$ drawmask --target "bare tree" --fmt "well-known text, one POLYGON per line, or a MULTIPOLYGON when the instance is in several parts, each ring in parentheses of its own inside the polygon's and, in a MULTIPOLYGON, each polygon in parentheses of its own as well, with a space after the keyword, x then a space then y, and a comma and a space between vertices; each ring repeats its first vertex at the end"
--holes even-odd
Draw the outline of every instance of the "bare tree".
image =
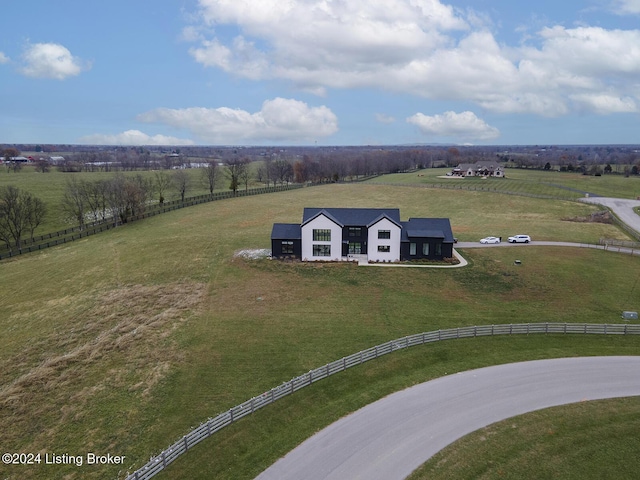
POLYGON ((229 188, 233 191, 234 195, 236 195, 238 188, 240 184, 243 172, 247 169, 248 159, 242 158, 244 159, 235 159, 227 161, 226 164, 227 168, 226 173, 229 178, 230 182, 229 188))
POLYGON ((182 202, 184 202, 186 193, 190 185, 190 178, 185 170, 176 170, 173 175, 173 185, 176 190, 180 196, 182 202))
POLYGON ((250 169, 248 160, 247 159, 244 166, 245 167, 240 170, 239 175, 239 181, 244 185, 245 189, 245 191, 248 191, 248 186, 251 180, 251 169, 250 169))
POLYGON ((27 232, 30 232, 32 238, 35 229, 39 226, 45 214, 46 210, 44 203, 38 198, 13 186, 8 186, 4 187, 0 187, 0 237, 5 243, 10 251, 12 250, 12 242, 20 252, 21 248, 23 235, 27 232))
POLYGON ((210 160, 204 168, 202 168, 202 175, 205 182, 208 187, 211 195, 213 194, 218 178, 218 166, 216 160, 210 160))
POLYGON ((150 191, 150 182, 146 181, 139 175, 135 177, 126 177, 120 173, 115 175, 108 185, 107 196, 107 200, 110 212, 115 224, 122 223, 127 223, 131 217, 143 213, 150 191))
POLYGON ((90 183, 85 182, 83 186, 82 193, 83 194, 88 213, 91 214, 95 223, 105 221, 109 216, 108 196, 109 186, 109 181, 102 180, 98 180, 90 183))
POLYGON ((87 208, 87 205, 85 193, 86 189, 86 182, 78 180, 74 174, 67 181, 61 205, 61 208, 64 214, 70 219, 77 223, 81 230, 85 227, 86 220, 85 216, 87 208))
POLYGON ((33 242, 35 229, 38 228, 42 222, 46 213, 46 206, 41 199, 30 195, 25 197, 25 205, 27 212, 27 227, 29 231, 31 239, 33 242))
POLYGON ((13 171, 14 173, 22 169, 22 163, 15 158, 20 155, 20 151, 14 147, 10 147, 3 150, 2 153, 7 170, 8 171, 13 171))
POLYGON ((155 171, 154 174, 154 184, 155 190, 159 196, 159 204, 163 205, 165 198, 165 194, 168 189, 171 185, 172 181, 168 174, 164 171, 155 171))
POLYGON ((290 181, 293 175, 293 169, 291 165, 287 160, 281 159, 276 159, 272 164, 272 170, 273 174, 274 184, 278 181, 282 184, 286 183, 290 181))
POLYGON ((36 171, 43 173, 46 173, 50 171, 51 165, 48 160, 43 159, 41 159, 36 162, 36 171))

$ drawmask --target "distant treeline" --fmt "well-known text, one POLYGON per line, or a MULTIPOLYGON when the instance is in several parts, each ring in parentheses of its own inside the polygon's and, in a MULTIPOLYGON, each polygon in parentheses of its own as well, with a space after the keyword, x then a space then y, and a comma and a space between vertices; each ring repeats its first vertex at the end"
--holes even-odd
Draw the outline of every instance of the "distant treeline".
POLYGON ((460 146, 438 145, 374 146, 323 146, 319 147, 299 146, 275 147, 254 146, 244 147, 199 146, 157 147, 152 146, 118 147, 79 145, 3 145, 0 151, 11 149, 12 155, 19 154, 33 156, 35 162, 46 162, 53 157, 58 160, 49 167, 71 172, 86 171, 122 171, 176 169, 198 167, 214 162, 221 165, 241 161, 245 163, 261 162, 262 168, 254 167, 258 181, 269 181, 273 175, 282 182, 288 174, 288 181, 305 182, 341 181, 357 177, 409 171, 420 168, 449 167, 480 161, 497 160, 509 167, 548 169, 587 172, 593 165, 611 166, 611 170, 600 173, 636 173, 640 165, 640 145, 512 146, 460 146))

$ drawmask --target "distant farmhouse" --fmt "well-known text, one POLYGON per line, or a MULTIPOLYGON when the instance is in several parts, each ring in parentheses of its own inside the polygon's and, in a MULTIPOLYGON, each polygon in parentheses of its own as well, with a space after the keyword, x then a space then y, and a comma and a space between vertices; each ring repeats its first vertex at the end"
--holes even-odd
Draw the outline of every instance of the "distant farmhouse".
POLYGON ((452 258, 454 239, 448 218, 411 218, 407 221, 401 221, 399 209, 335 208, 304 208, 301 224, 274 223, 271 236, 273 258, 296 258, 306 261, 336 261, 366 258, 370 262, 394 262, 410 260, 452 258))
POLYGON ((454 168, 451 173, 453 176, 466 177, 480 176, 487 177, 504 177, 504 169, 497 161, 479 161, 475 163, 461 164, 454 168))

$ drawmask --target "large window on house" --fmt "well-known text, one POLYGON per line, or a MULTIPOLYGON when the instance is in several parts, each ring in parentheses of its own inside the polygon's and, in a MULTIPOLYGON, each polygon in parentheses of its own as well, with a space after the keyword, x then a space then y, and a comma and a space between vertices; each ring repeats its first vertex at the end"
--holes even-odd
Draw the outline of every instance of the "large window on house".
POLYGON ((313 232, 313 240, 316 241, 331 241, 331 230, 329 229, 314 229, 313 232))
POLYGON ((283 241, 282 244, 282 254, 293 254, 294 250, 293 241, 283 241))
POLYGON ((435 255, 439 257, 442 256, 442 245, 441 243, 437 243, 435 246, 435 255))
POLYGON ((349 227, 348 232, 349 237, 360 237, 362 234, 362 228, 360 227, 349 227))
POLYGON ((422 252, 424 256, 428 256, 429 254, 429 243, 423 243, 423 252, 422 252))
POLYGON ((378 252, 383 252, 387 253, 390 252, 390 246, 388 245, 379 245, 378 248, 378 252))
POLYGON ((362 244, 359 242, 349 242, 348 247, 348 254, 361 254, 362 252, 362 244))
POLYGON ((391 237, 391 231, 389 230, 378 230, 378 239, 390 239, 391 237))
POLYGON ((314 244, 313 247, 313 256, 330 256, 331 254, 331 246, 329 245, 318 245, 314 244))
POLYGON ((412 256, 415 256, 416 254, 416 243, 410 243, 410 253, 408 253, 412 256))

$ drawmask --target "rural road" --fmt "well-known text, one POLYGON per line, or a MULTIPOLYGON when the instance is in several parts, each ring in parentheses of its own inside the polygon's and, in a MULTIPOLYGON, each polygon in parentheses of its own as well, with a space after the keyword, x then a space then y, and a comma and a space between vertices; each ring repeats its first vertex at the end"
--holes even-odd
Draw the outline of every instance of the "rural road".
POLYGON ((640 215, 636 214, 633 209, 635 207, 640 207, 640 200, 633 200, 605 197, 586 197, 579 200, 583 202, 601 205, 609 208, 617 215, 620 220, 637 232, 640 233, 640 215))
POLYGON ((442 377, 393 394, 367 406, 334 423, 307 440, 258 476, 256 480, 343 480, 347 479, 386 480, 403 479, 441 449, 470 432, 504 419, 543 408, 590 400, 640 395, 640 357, 589 357, 543 360, 493 366, 442 377))

